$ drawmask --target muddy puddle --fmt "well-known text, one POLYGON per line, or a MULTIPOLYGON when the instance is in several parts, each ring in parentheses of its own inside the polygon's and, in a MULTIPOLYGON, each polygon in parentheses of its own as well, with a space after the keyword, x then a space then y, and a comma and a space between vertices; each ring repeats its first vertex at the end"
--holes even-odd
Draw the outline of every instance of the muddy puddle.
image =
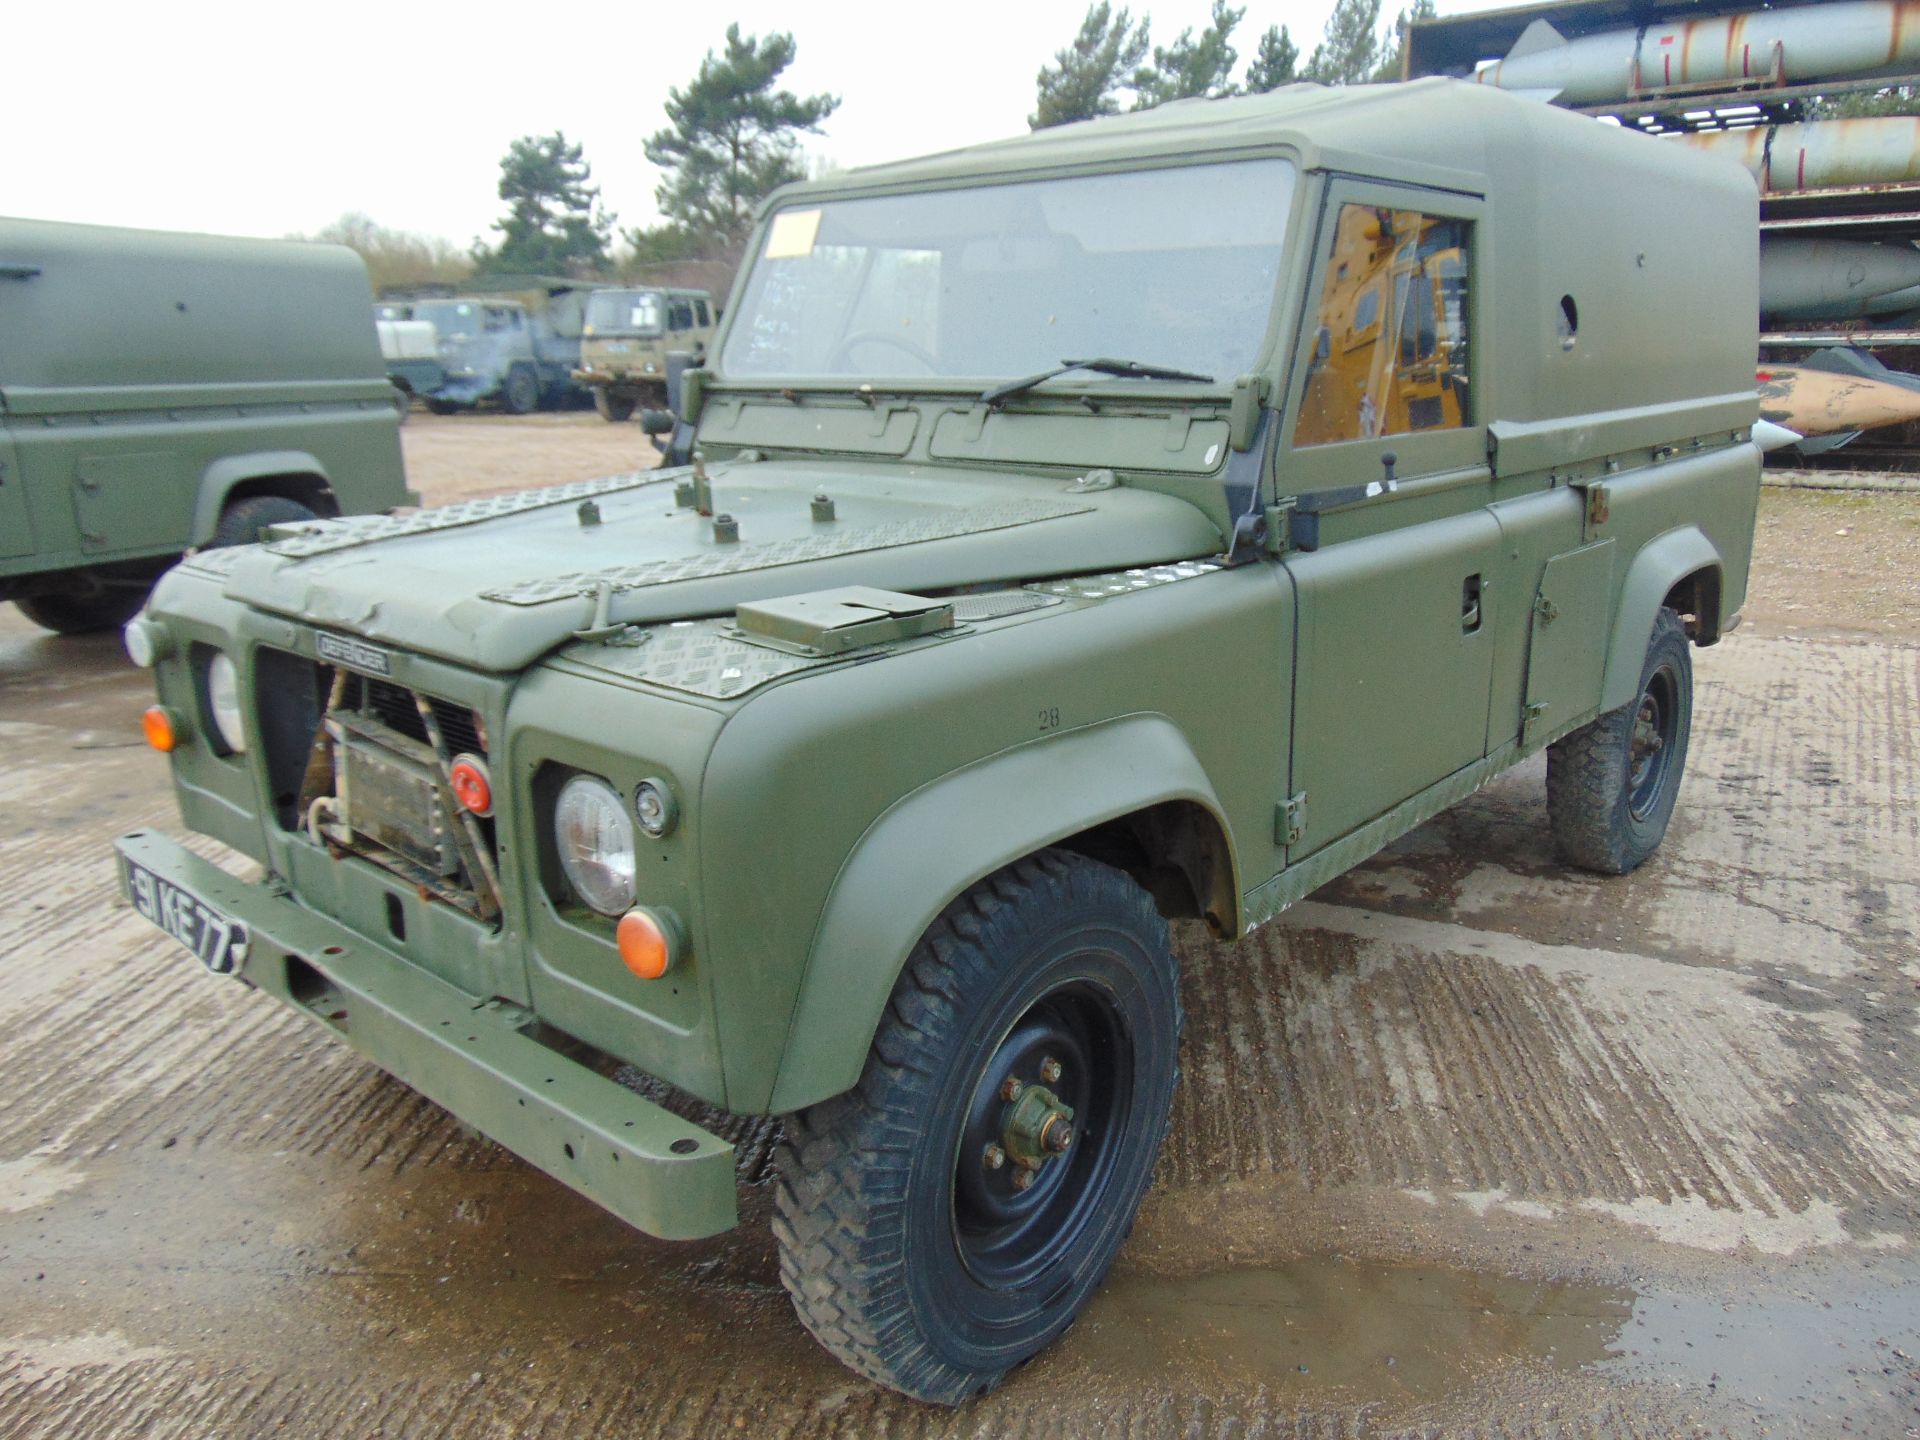
POLYGON ((1221 1395, 1259 1392, 1277 1408, 1308 1412, 1354 1408, 1386 1421, 1487 1406, 1498 1412, 1556 1377, 1591 1393, 1622 1389, 1681 1397, 1721 1418, 1764 1416, 1794 1433, 1823 1434, 1843 1417, 1875 1416, 1920 1425, 1920 1268, 1905 1259, 1790 1268, 1775 1285, 1676 1290, 1485 1273, 1428 1264, 1381 1263, 1339 1254, 1175 1278, 1137 1272, 1108 1283, 1069 1344, 1073 1364, 1121 1383, 1221 1395))
POLYGON ((1342 1392, 1360 1400, 1398 1399, 1413 1405, 1445 1398, 1489 1370, 1526 1362, 1570 1370, 1596 1365, 1610 1357, 1633 1314, 1634 1296, 1627 1290, 1572 1282, 1480 1274, 1429 1265, 1372 1263, 1342 1256, 1306 1258, 1271 1268, 1237 1268, 1177 1280, 1138 1273, 1109 1283, 1076 1333, 1076 1343, 1092 1366, 1167 1383, 1209 1380, 1225 1391, 1263 1386, 1282 1403, 1325 1404, 1342 1392))

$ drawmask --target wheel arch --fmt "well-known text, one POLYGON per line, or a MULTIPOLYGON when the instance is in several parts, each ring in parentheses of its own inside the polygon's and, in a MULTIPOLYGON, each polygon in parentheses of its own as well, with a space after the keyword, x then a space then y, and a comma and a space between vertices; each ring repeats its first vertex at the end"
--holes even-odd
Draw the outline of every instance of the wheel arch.
POLYGON ((277 451, 225 457, 210 464, 202 475, 197 493, 190 544, 202 545, 212 538, 223 510, 235 500, 264 495, 280 496, 297 501, 322 516, 338 515, 338 506, 326 468, 313 454, 296 451, 277 451))
POLYGON ((1687 627, 1690 638, 1699 645, 1715 643, 1722 630, 1723 559, 1711 540, 1697 527, 1688 526, 1665 533, 1643 546, 1627 570, 1608 648, 1600 706, 1602 714, 1633 701, 1658 612, 1669 605, 1693 617, 1687 627))
POLYGON ((899 801, 873 823, 840 870, 816 930, 767 1108, 792 1111, 839 1093, 855 1084, 899 973, 919 940, 950 903, 993 872, 1052 845, 1071 849, 1116 866, 1141 882, 1166 914, 1202 914, 1224 934, 1239 932, 1239 867, 1222 806, 1204 769, 1179 727, 1162 715, 1135 715, 1075 730, 995 755, 937 779, 899 801))

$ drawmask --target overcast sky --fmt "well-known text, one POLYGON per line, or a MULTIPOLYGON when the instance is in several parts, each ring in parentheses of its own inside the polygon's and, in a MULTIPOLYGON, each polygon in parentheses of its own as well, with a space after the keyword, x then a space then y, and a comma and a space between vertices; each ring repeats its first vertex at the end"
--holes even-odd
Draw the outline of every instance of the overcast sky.
MULTIPOLYGON (((348 0, 297 6, 265 0, 30 5, 20 0, 5 20, 11 135, 0 212, 38 218, 267 236, 313 231, 348 211, 465 246, 499 217, 498 162, 514 137, 560 130, 582 144, 605 203, 623 225, 651 223, 659 174, 644 161, 643 139, 664 125, 663 104, 736 18, 748 34, 790 29, 799 45, 788 88, 840 95, 843 104, 806 150, 846 168, 1022 133, 1035 102, 1035 73, 1075 34, 1086 0, 962 0, 946 5, 828 4, 813 0, 506 6, 450 0, 348 0)), ((1285 24, 1305 52, 1317 38, 1332 0, 1249 0, 1237 38, 1243 65, 1268 24, 1285 24)), ((1161 0, 1146 6, 1157 42, 1206 21, 1208 0, 1161 0)), ((1442 14, 1486 8, 1493 0, 1442 0, 1442 14)))

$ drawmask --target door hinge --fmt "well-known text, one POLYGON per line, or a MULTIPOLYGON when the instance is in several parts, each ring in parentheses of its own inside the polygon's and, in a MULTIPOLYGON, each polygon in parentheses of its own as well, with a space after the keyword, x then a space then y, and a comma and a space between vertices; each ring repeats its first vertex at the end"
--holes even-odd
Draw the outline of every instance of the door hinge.
POLYGON ((1300 843, 1306 829, 1306 792, 1300 792, 1288 798, 1276 808, 1276 844, 1290 848, 1300 843))

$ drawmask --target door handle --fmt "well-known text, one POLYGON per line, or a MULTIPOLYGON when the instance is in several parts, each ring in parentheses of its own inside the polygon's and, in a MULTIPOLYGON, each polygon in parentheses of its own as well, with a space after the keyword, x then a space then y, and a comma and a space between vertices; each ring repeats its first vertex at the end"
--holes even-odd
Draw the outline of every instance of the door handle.
POLYGON ((1462 586, 1461 627, 1463 633, 1474 633, 1479 630, 1482 620, 1481 598, 1483 585, 1481 575, 1476 573, 1465 578, 1462 586))

